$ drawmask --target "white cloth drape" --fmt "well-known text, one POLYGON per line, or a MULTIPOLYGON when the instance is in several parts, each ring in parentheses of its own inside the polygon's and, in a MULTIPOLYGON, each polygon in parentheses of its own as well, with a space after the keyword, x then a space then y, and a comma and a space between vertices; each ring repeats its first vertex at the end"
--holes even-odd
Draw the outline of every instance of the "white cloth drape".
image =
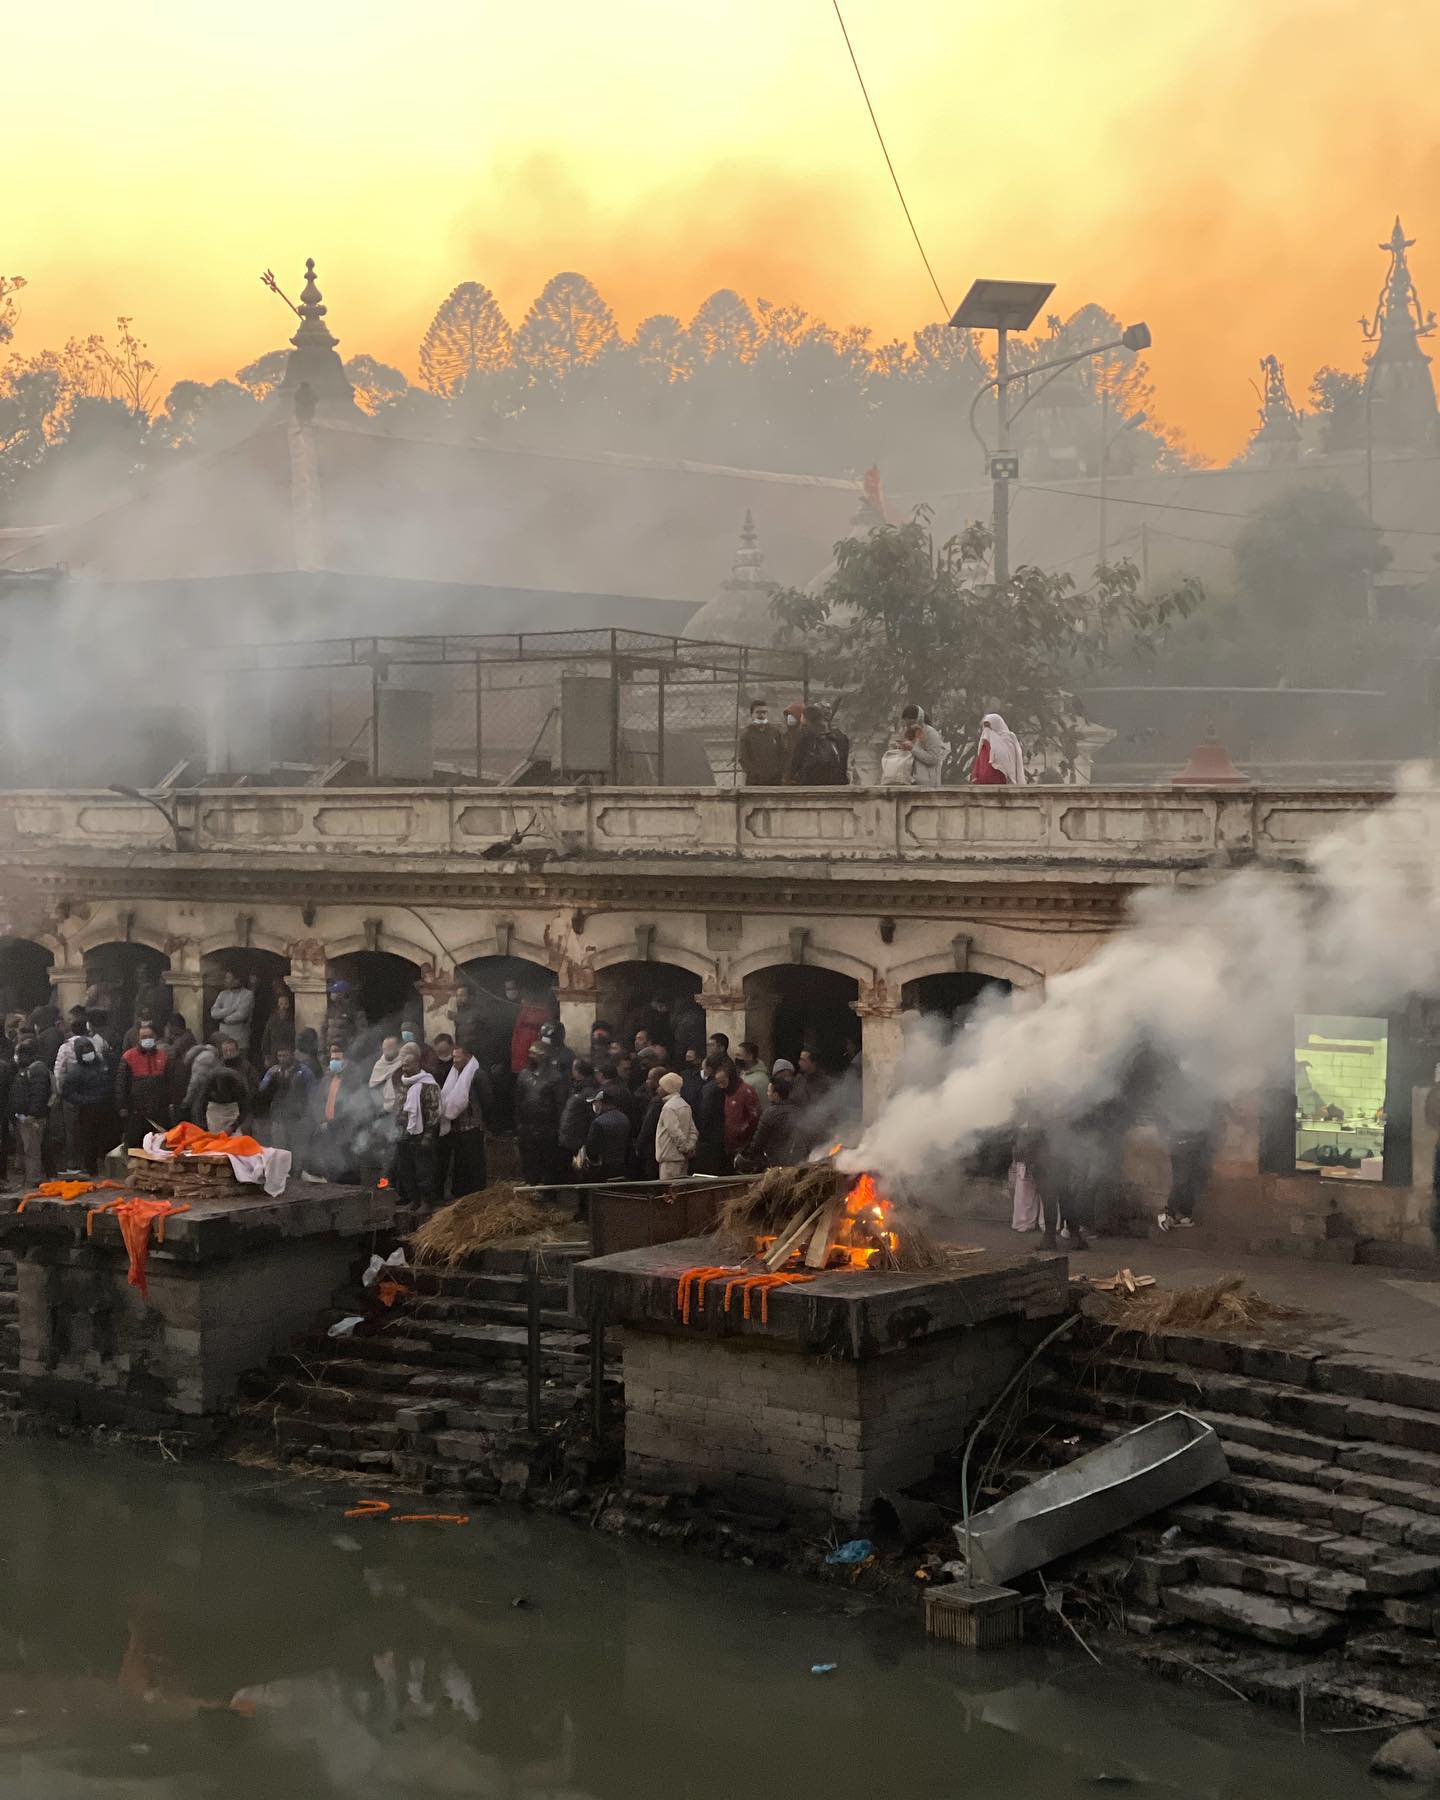
POLYGON ((423 1104, 423 1090, 426 1084, 438 1086, 433 1077, 423 1070, 412 1076, 401 1076, 406 1135, 423 1136, 424 1127, 423 1104))
POLYGON ((479 1065, 477 1059, 472 1056, 462 1070, 452 1066, 447 1075, 441 1093, 440 1122, 440 1135, 448 1135, 454 1122, 466 1110, 474 1077, 479 1065))
POLYGON ((1026 778, 1024 753, 1019 740, 998 713, 987 713, 982 720, 981 740, 989 742, 991 764, 1012 785, 1026 785, 1026 778))

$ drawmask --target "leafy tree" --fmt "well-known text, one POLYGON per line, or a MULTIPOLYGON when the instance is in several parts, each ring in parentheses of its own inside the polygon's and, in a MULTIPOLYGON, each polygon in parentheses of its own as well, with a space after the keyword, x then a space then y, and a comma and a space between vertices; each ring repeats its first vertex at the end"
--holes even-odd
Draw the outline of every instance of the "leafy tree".
POLYGON ((1198 584, 1190 581, 1149 601, 1140 594, 1138 570, 1129 561, 1097 570, 1094 586, 1082 592, 1071 578, 1025 565, 1002 585, 989 578, 990 533, 977 525, 937 547, 926 508, 901 525, 880 525, 836 545, 834 570, 817 593, 781 589, 771 604, 786 636, 811 651, 820 683, 837 695, 841 722, 853 736, 893 731, 902 705, 916 700, 952 745, 958 767, 968 765, 985 711, 999 709, 1030 750, 1073 759, 1080 720, 1071 689, 1077 677, 1112 664, 1123 647, 1133 654, 1154 649, 1173 621, 1186 617, 1202 597, 1198 584))
POLYGON ((514 334, 487 286, 472 281, 458 284, 438 308, 422 340, 419 353, 421 382, 432 394, 455 395, 475 373, 503 368, 510 362, 514 346, 514 334))
POLYGON ((248 390, 257 401, 264 401, 280 385, 285 373, 290 353, 288 349, 277 349, 264 354, 236 372, 236 381, 248 390))
POLYGON ((209 385, 184 379, 173 386, 151 426, 151 443, 165 450, 203 449, 232 440, 252 428, 257 417, 255 395, 236 382, 221 380, 209 385))
POLYGON ((342 365, 355 393, 356 402, 365 413, 374 414, 406 393, 410 385, 402 371, 380 361, 367 353, 358 353, 342 365))
POLYGON ((1368 578, 1386 568, 1391 556, 1357 498, 1337 484, 1300 485, 1255 509, 1235 540, 1234 557, 1237 599, 1261 627, 1278 633, 1321 632, 1365 617, 1368 578))
POLYGON ((12 342, 18 311, 15 296, 26 284, 25 278, 17 276, 0 276, 0 346, 12 342))
POLYGON ((587 278, 569 271, 553 276, 532 304, 515 337, 515 360, 532 380, 555 382, 592 363, 621 340, 613 313, 587 278))
POLYGON ((1365 376, 1344 371, 1326 364, 1316 371, 1309 389, 1310 407, 1322 420, 1321 441, 1324 452, 1333 453, 1359 448, 1364 440, 1364 404, 1365 376))

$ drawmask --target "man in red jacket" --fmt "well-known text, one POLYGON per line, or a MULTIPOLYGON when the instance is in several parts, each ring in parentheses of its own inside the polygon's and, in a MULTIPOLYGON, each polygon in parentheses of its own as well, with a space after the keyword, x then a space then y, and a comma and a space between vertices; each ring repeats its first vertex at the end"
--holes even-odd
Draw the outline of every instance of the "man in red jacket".
POLYGON ((123 1054, 116 1076, 116 1105, 124 1121, 127 1148, 138 1148, 146 1134, 154 1129, 167 1130, 171 1119, 167 1053, 159 1044, 156 1028, 152 1020, 142 1018, 137 1027, 137 1043, 123 1054))

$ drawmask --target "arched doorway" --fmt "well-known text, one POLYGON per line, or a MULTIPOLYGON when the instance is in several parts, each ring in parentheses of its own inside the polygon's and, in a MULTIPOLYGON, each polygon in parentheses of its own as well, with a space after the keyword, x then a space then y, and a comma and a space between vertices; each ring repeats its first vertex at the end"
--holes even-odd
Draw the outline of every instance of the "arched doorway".
POLYGON ((45 946, 23 938, 2 938, 0 942, 0 1017, 16 1010, 27 1013, 50 1002, 52 953, 45 946))
POLYGON ((359 1035, 377 1042, 385 1033, 398 1030, 403 1019, 420 1025, 423 1020, 423 1004, 416 985, 421 975, 418 965, 406 958, 383 951, 355 951, 332 958, 326 966, 331 992, 327 1016, 327 1034, 349 1044, 359 1035), (337 983, 345 984, 341 992, 334 991, 337 983))
POLYGON ((844 1071, 858 1058, 862 1047, 862 1024, 852 1006, 860 991, 856 979, 826 968, 809 965, 772 965, 745 977, 747 1013, 752 1031, 768 1061, 783 1058, 797 1064, 801 1049, 810 1050, 822 1068, 833 1075, 844 1071))
MULTIPOLYGON (((463 988, 457 1003, 457 1030, 461 1042, 471 1049, 488 1073, 499 1114, 501 1129, 509 1130, 513 1124, 512 1103, 516 1053, 542 1019, 559 1016, 555 995, 557 976, 548 966, 515 956, 490 955, 471 959, 457 967, 463 988), (518 1039, 515 1033, 523 1015, 527 1027, 518 1039)), ((585 1055, 589 1046, 576 1045, 577 1054, 585 1055)))
POLYGON ((289 960, 277 953, 258 948, 237 946, 222 949, 202 958, 202 1000, 203 1036, 212 1039, 220 1028, 212 1016, 212 1009, 221 990, 225 973, 232 973, 254 996, 246 1050, 249 1060, 258 1066, 265 1029, 274 1010, 276 996, 282 992, 288 993, 289 960))
POLYGON ((902 1011, 946 1024, 952 1032, 962 1029, 979 1001, 987 995, 997 1000, 1012 993, 1012 984, 1006 980, 969 971, 952 970, 921 976, 904 983, 901 991, 902 1011))
POLYGON ((629 1048, 638 1030, 644 1029, 652 1042, 663 1043, 671 1053, 672 1064, 683 1059, 685 1048, 696 1047, 703 1051, 706 1019, 695 998, 703 987, 701 977, 690 970, 669 962, 628 960, 600 969, 597 978, 596 1019, 609 1024, 615 1041, 629 1048))
POLYGON ((84 1002, 92 1025, 113 1044, 121 1042, 135 1020, 137 997, 156 992, 169 968, 169 957, 144 943, 110 942, 87 949, 83 961, 86 983, 84 1002))

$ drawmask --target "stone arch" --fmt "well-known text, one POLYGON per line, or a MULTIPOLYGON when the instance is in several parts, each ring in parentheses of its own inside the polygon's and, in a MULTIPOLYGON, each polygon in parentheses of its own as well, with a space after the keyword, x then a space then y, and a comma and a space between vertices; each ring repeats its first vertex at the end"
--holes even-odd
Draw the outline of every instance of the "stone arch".
MULTIPOLYGON (((1026 964, 986 951, 983 947, 972 944, 967 957, 967 968, 971 972, 1007 982, 1015 991, 1043 989, 1045 980, 1043 973, 1026 964)), ((885 977, 892 991, 898 992, 905 984, 934 975, 955 971, 954 952, 948 948, 928 956, 920 957, 886 970, 885 977)))
POLYGON ((251 1063, 258 1067, 265 1031, 275 1009, 275 1000, 282 991, 294 999, 289 985, 290 961, 287 944, 275 950, 257 942, 241 946, 226 941, 223 933, 218 943, 213 936, 200 942, 201 1018, 205 1027, 201 1035, 211 1038, 219 1028, 211 1013, 222 988, 224 975, 231 972, 253 996, 251 1016, 243 1031, 244 1041, 241 1046, 251 1063))
POLYGON ((289 963, 293 937, 267 928, 256 920, 248 928, 248 942, 246 946, 236 946, 234 928, 213 932, 195 940, 195 951, 201 957, 213 957, 232 949, 249 947, 270 953, 289 963))
POLYGON ((792 960, 788 943, 777 944, 733 958, 730 964, 731 983, 738 983, 763 970, 776 967, 811 967, 847 977, 864 987, 877 978, 878 971, 872 963, 818 943, 807 941, 802 962, 792 960))
POLYGON ((93 951, 110 945, 133 946, 157 953, 169 968, 171 935, 163 926, 152 926, 137 916, 124 917, 113 911, 90 923, 68 943, 72 959, 78 951, 80 958, 88 957, 93 951))
POLYGON ((381 950, 368 948, 363 939, 358 947, 342 949, 329 948, 326 969, 328 997, 325 1038, 368 1047, 404 1019, 423 1022, 423 1003, 417 987, 426 966, 392 948, 381 950))
POLYGON ((51 971, 56 958, 54 948, 42 940, 16 936, 0 937, 0 1014, 16 1011, 30 1012, 49 1003, 52 984, 51 971))
POLYGON ((360 953, 390 955, 413 964, 418 972, 437 965, 441 954, 434 944, 427 946, 391 930, 387 922, 375 939, 369 931, 347 934, 339 938, 325 940, 326 960, 331 962, 360 953))
MULTIPOLYGON (((810 959, 803 963, 775 959, 744 974, 747 1029, 768 1062, 780 1057, 797 1064, 800 1049, 809 1048, 823 1067, 833 1074, 846 1068, 863 1046, 863 1024, 853 1005, 861 994, 862 976, 810 959)), ((869 973, 868 965, 854 964, 858 967, 869 973)))
POLYGON ((630 1045, 637 1030, 644 1028, 653 1041, 663 1042, 677 1060, 685 1044, 676 1044, 677 1033, 687 1042, 703 1048, 705 1028, 703 1012, 697 1010, 697 999, 714 966, 686 953, 671 956, 667 945, 665 955, 641 960, 617 955, 597 965, 596 1018, 608 1022, 619 1044, 630 1045))
POLYGON ((657 967, 674 967, 698 978, 702 986, 717 979, 717 965, 715 959, 676 943, 660 941, 657 931, 653 957, 642 959, 636 958, 634 940, 595 950, 589 960, 597 973, 624 964, 633 964, 639 968, 651 962, 657 967))
MULTIPOLYGON (((535 1026, 540 1009, 556 1017, 556 972, 542 960, 517 954, 502 955, 491 951, 456 964, 462 990, 457 1001, 457 1032, 463 1042, 473 1046, 481 1063, 504 1077, 512 1072, 514 1035, 523 1010, 530 1008, 527 1031, 535 1026)), ((497 1093, 497 1099, 505 1106, 507 1096, 497 1093)), ((583 1055, 585 1046, 575 1046, 583 1055)))
POLYGON ((106 938, 84 945, 83 954, 86 1004, 95 1023, 102 1014, 106 1024, 97 1026, 112 1043, 118 1043, 134 1021, 137 994, 146 984, 143 979, 147 971, 160 970, 162 978, 170 971, 170 954, 137 931, 127 939, 106 938))

